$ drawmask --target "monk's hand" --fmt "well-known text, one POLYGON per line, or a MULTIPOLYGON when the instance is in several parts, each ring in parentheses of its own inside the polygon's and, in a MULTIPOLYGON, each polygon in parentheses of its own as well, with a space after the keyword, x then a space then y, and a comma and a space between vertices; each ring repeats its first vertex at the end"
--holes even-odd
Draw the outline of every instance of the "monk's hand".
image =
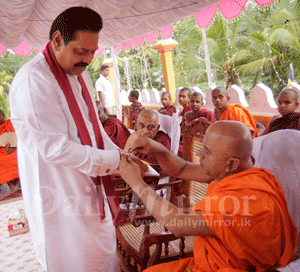
POLYGON ((10 146, 8 143, 6 147, 7 147, 7 148, 5 152, 7 156, 8 155, 9 155, 13 153, 16 149, 16 147, 10 147, 10 146))
POLYGON ((134 187, 138 185, 139 181, 141 181, 141 172, 139 164, 135 162, 132 156, 122 156, 120 163, 120 174, 122 178, 130 187, 134 187))
MULTIPOLYGON (((134 162, 140 167, 140 171, 142 177, 143 176, 146 174, 144 173, 148 171, 148 166, 141 160, 133 154, 131 153, 126 152, 123 150, 119 149, 120 156, 120 164, 122 160, 124 158, 131 157, 134 162)), ((112 171, 111 171, 110 175, 113 175, 120 176, 120 165, 119 163, 119 167, 116 169, 112 171)))
POLYGON ((140 136, 134 141, 130 149, 129 148, 129 152, 134 154, 141 153, 147 155, 155 154, 156 153, 160 152, 161 148, 162 145, 153 140, 146 136, 140 136))

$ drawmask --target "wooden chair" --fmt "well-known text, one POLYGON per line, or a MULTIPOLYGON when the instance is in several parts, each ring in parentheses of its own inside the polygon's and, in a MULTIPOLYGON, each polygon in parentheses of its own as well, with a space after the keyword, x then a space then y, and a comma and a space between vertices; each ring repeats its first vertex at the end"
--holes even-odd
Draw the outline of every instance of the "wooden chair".
MULTIPOLYGON (((192 256, 194 237, 185 237, 177 238, 160 224, 150 215, 138 216, 136 211, 128 212, 131 216, 126 223, 116 228, 118 248, 118 253, 121 267, 123 271, 141 271, 148 267, 158 263, 166 262, 192 256)), ((196 182, 176 181, 168 184, 156 185, 161 187, 168 186, 171 188, 171 202, 177 205, 181 203, 186 206, 193 205, 201 200, 205 196, 207 188, 207 184, 203 184, 196 182), (183 198, 178 197, 179 190, 183 198), (182 198, 185 200, 181 202, 182 198), (180 203, 177 202, 179 198, 180 203)), ((203 137, 208 125, 200 120, 199 122, 194 122, 188 125, 183 128, 183 135, 184 155, 187 160, 195 162, 199 162, 199 157, 197 152, 202 145, 203 137)))
POLYGON ((134 127, 133 128, 133 123, 132 112, 130 108, 130 105, 125 105, 127 106, 122 106, 122 121, 125 126, 129 129, 133 129, 134 127))

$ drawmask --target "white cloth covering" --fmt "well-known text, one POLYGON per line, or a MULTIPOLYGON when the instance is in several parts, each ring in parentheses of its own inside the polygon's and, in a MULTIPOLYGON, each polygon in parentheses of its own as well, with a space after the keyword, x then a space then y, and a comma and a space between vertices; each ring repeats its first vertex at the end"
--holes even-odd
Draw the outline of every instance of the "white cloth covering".
MULTIPOLYGON (((119 154, 116 148, 107 135, 99 122, 106 150, 97 150, 96 146, 95 137, 89 115, 88 108, 81 94, 81 87, 76 76, 68 76, 75 96, 92 140, 93 147, 81 145, 77 129, 66 100, 42 53, 40 53, 21 68, 13 81, 9 95, 11 110, 11 119, 18 137, 18 159, 20 178, 27 216, 38 260, 46 271, 119 271, 116 249, 115 229, 113 225, 107 201, 105 201, 106 218, 104 222, 100 222, 96 187, 89 176, 103 175, 117 168, 119 163, 119 154)), ((93 100, 92 84, 88 75, 86 71, 82 75, 93 100)))
MULTIPOLYGON (((253 142, 253 150, 252 155, 255 160, 255 167, 262 167, 270 171, 276 178, 283 190, 286 198, 289 211, 289 213, 298 229, 298 235, 299 237, 300 223, 300 162, 300 131, 296 130, 278 130, 263 136, 255 138, 253 142)), ((276 269, 283 272, 300 271, 300 260, 292 262, 283 268, 278 268, 276 269)), ((299 250, 299 238, 298 243, 297 250, 299 250)))
POLYGON ((95 86, 97 91, 97 96, 99 91, 102 93, 104 101, 104 106, 105 108, 109 108, 115 106, 116 104, 113 91, 112 85, 109 80, 109 79, 100 74, 100 76, 96 82, 95 86))

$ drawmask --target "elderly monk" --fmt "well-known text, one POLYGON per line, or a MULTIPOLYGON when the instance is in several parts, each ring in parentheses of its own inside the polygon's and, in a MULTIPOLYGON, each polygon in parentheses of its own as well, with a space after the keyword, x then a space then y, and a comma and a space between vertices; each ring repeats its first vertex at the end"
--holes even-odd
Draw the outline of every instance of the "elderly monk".
POLYGON ((98 112, 99 118, 102 124, 105 131, 112 141, 112 142, 116 144, 119 148, 124 149, 125 146, 128 138, 129 138, 130 134, 130 133, 128 129, 119 119, 112 117, 108 117, 106 113, 104 112, 104 108, 101 102, 100 101, 96 101, 98 112))
MULTIPOLYGON (((0 184, 8 183, 12 194, 20 189, 19 182, 19 176, 17 160, 17 154, 16 147, 12 147, 8 145, 6 146, 0 146, 0 184)), ((13 132, 15 131, 12 124, 10 119, 6 120, 5 121, 5 116, 4 112, 0 109, 0 135, 1 135, 8 132, 13 132)))
POLYGON ((221 87, 216 87, 212 92, 212 101, 215 107, 215 111, 214 109, 216 119, 221 121, 222 120, 232 120, 239 121, 245 124, 249 129, 251 133, 255 138, 259 135, 257 133, 256 122, 249 110, 243 106, 239 104, 229 104, 230 97, 228 96, 228 92, 225 88, 221 87))
POLYGON ((151 188, 144 183, 140 176, 139 169, 136 164, 132 162, 131 158, 123 159, 120 164, 122 177, 139 196, 153 216, 178 237, 187 236, 196 236, 194 243, 194 257, 155 266, 146 270, 155 272, 160 271, 166 272, 191 271, 209 272, 214 271, 253 271, 261 272, 273 267, 285 266, 294 256, 297 238, 297 230, 289 214, 284 193, 273 175, 265 169, 253 167, 251 159, 252 145, 252 137, 246 125, 235 121, 221 121, 212 124, 208 129, 204 138, 203 146, 200 151, 200 164, 190 163, 179 158, 157 143, 146 137, 137 139, 132 148, 132 152, 141 152, 147 154, 154 154, 162 168, 168 173, 179 178, 204 182, 213 181, 209 184, 206 197, 194 206, 192 212, 186 213, 172 204, 156 195, 151 188), (191 224, 183 224, 183 222, 191 222, 191 224))
MULTIPOLYGON (((125 151, 129 151, 134 141, 139 138, 145 136, 161 144, 170 151, 171 141, 169 136, 164 132, 159 130, 159 117, 157 112, 152 110, 143 110, 139 115, 137 121, 136 132, 132 133, 127 142, 125 147, 125 151)), ((160 174, 164 173, 163 172, 156 159, 153 155, 138 154, 139 158, 147 162, 160 174)), ((155 177, 145 177, 145 182, 153 184, 157 184, 159 178, 155 177)))

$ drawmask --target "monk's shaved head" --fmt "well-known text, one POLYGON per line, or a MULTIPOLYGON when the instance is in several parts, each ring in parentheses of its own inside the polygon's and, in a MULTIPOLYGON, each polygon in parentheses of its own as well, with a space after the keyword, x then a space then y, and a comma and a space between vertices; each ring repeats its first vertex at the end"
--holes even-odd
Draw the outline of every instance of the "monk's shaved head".
POLYGON ((191 97, 194 97, 192 96, 199 98, 203 101, 203 95, 199 92, 195 92, 193 93, 192 93, 191 97))
POLYGON ((219 144, 223 143, 222 144, 227 154, 225 155, 235 157, 243 161, 243 160, 251 158, 253 142, 251 134, 247 126, 241 122, 235 121, 231 121, 227 120, 225 121, 221 121, 213 123, 207 130, 206 134, 213 135, 217 138, 219 138, 219 144))
POLYGON ((284 88, 281 92, 280 91, 278 98, 281 95, 290 95, 290 96, 294 101, 295 102, 299 101, 298 100, 298 95, 297 91, 289 87, 284 88))
POLYGON ((171 96, 169 92, 163 92, 161 95, 161 97, 165 96, 169 98, 170 100, 171 98, 171 96))
POLYGON ((144 109, 146 110, 142 110, 139 115, 138 118, 138 119, 145 116, 150 116, 152 120, 153 120, 158 123, 159 119, 159 116, 157 112, 152 110, 148 110, 144 109))
POLYGON ((215 91, 219 91, 227 97, 228 97, 228 93, 227 89, 226 89, 223 87, 217 87, 212 90, 212 95, 215 91))

